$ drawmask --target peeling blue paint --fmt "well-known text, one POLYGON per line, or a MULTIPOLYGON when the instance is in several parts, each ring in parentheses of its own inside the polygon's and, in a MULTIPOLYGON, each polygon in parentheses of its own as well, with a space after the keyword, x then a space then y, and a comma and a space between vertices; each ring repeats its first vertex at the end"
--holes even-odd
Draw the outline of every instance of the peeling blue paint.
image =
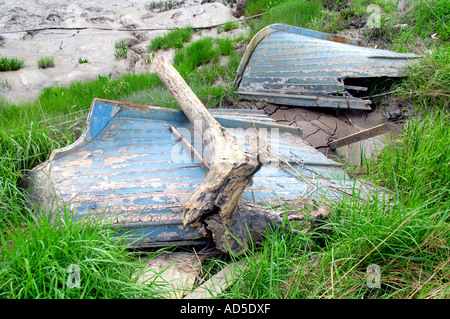
MULTIPOLYGON (((48 172, 53 189, 46 192, 46 196, 57 194, 58 207, 71 207, 77 219, 92 218, 111 220, 115 226, 122 227, 122 231, 132 230, 137 237, 142 236, 136 245, 145 246, 164 245, 170 243, 182 244, 204 242, 195 229, 182 227, 183 205, 208 174, 199 163, 194 162, 192 154, 173 136, 169 129, 172 124, 185 132, 199 152, 203 152, 206 145, 195 143, 193 127, 181 111, 102 100, 94 100, 88 120, 91 124, 83 134, 84 138, 96 136, 91 140, 83 139, 61 150, 55 150, 58 155, 35 169, 48 172), (173 159, 174 149, 179 161, 173 159), (94 117, 98 123, 92 123, 94 117)), ((275 127, 277 136, 268 134, 267 142, 277 153, 274 161, 270 161, 254 176, 253 183, 243 194, 243 201, 262 204, 301 199, 307 196, 323 196, 330 192, 329 186, 338 185, 340 179, 347 178, 339 164, 327 158, 305 142, 301 137, 292 133, 299 131, 276 125, 272 119, 258 111, 234 110, 211 110, 212 114, 234 133, 244 149, 252 149, 246 142, 256 142, 256 133, 252 127, 257 123, 264 133, 275 127), (286 160, 281 162, 279 155, 286 160)), ((45 208, 59 212, 53 205, 45 208)))
POLYGON ((341 79, 350 78, 399 77, 406 76, 410 60, 420 57, 409 53, 397 53, 390 51, 357 46, 355 41, 337 37, 323 33, 291 26, 275 24, 262 29, 250 42, 240 64, 235 82, 241 96, 251 99, 262 99, 275 104, 309 107, 346 108, 370 110, 370 100, 353 97, 345 87, 341 79))

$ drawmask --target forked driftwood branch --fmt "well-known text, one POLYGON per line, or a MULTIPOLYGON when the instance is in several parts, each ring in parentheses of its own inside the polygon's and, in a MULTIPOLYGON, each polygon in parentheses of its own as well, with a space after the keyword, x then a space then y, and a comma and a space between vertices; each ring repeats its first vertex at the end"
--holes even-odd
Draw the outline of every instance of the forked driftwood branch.
POLYGON ((203 143, 210 147, 211 157, 210 169, 203 183, 197 188, 184 206, 185 210, 183 220, 184 225, 196 228, 201 236, 213 238, 218 249, 226 252, 239 253, 243 251, 250 241, 261 241, 261 235, 273 222, 281 226, 281 221, 276 213, 259 206, 250 206, 238 207, 239 199, 246 188, 252 184, 254 174, 261 168, 262 164, 257 154, 253 156, 245 152, 238 143, 234 135, 220 125, 217 121, 209 112, 181 76, 165 57, 159 55, 152 60, 153 68, 158 76, 171 93, 186 116, 203 139, 203 143))

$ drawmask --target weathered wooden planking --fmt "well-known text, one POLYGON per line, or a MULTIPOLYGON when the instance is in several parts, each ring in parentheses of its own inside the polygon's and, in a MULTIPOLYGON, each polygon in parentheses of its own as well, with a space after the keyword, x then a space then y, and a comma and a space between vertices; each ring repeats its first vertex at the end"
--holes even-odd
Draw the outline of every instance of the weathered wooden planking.
POLYGON ((390 123, 384 123, 374 127, 352 134, 332 141, 327 144, 331 149, 335 149, 340 147, 354 143, 379 135, 386 133, 395 129, 394 124, 390 123))
MULTIPOLYGON (((122 232, 133 232, 139 240, 134 246, 184 245, 190 243, 204 243, 205 239, 199 237, 195 229, 182 226, 183 205, 204 179, 207 172, 184 144, 169 129, 174 125, 208 162, 208 147, 194 133, 193 127, 181 111, 119 102, 95 99, 92 104, 85 130, 79 140, 65 148, 53 151, 49 160, 32 170, 29 175, 29 194, 36 204, 55 214, 63 214, 64 207, 74 213, 74 219, 91 218, 112 221, 113 225, 122 226, 122 232)), ((273 121, 261 112, 236 110, 210 110, 219 122, 223 119, 242 147, 249 152, 259 152, 265 165, 254 177, 254 184, 246 190, 241 201, 255 204, 280 204, 284 201, 294 201, 308 197, 329 196, 336 199, 344 192, 350 192, 355 185, 349 181, 339 165, 314 149, 297 135, 290 132, 283 127, 273 126, 273 121), (271 124, 272 126, 255 129, 251 123, 271 124), (233 124, 234 115, 237 120, 233 124)))
MULTIPOLYGON (((413 54, 396 53, 389 51, 356 46, 354 41, 336 37, 319 32, 281 24, 274 24, 263 29, 252 39, 242 59, 235 82, 240 95, 252 99, 262 99, 275 104, 310 107, 347 108, 369 110, 371 101, 354 97, 348 91, 353 88, 344 84, 344 79, 349 78, 399 77, 406 75, 406 68, 409 64, 410 60, 419 57, 413 54)), ((359 87, 359 91, 365 87, 359 87)))

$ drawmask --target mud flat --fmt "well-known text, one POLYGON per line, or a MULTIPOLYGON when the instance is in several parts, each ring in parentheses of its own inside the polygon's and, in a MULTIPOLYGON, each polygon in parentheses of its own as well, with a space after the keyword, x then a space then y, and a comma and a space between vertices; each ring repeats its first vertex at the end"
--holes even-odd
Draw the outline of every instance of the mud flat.
MULTIPOLYGON (((0 0, 0 56, 12 57, 24 60, 25 67, 17 71, 0 73, 0 79, 9 85, 1 85, 0 92, 6 99, 17 103, 34 100, 44 88, 59 85, 66 85, 77 80, 93 79, 110 74, 116 76, 127 73, 149 71, 150 67, 145 58, 149 53, 146 47, 154 37, 167 33, 171 29, 189 26, 200 28, 237 20, 231 13, 233 9, 219 2, 201 3, 201 0, 185 0, 173 2, 173 7, 166 11, 160 7, 151 5, 151 1, 145 0, 126 1, 120 0, 103 1, 83 0, 28 0, 24 1, 0 0), (116 59, 114 55, 116 41, 125 40, 129 45, 127 59, 116 59), (39 69, 37 65, 38 59, 45 56, 54 57, 54 68, 39 69), (89 63, 78 64, 80 58, 87 59, 89 63)), ((203 36, 218 34, 215 29, 202 32, 203 36)), ((173 58, 173 50, 165 53, 169 58, 173 58)))
POLYGON ((278 123, 284 125, 300 128, 302 132, 302 138, 326 156, 338 161, 346 162, 351 165, 359 165, 362 158, 368 158, 377 154, 384 146, 385 141, 394 137, 390 132, 355 143, 340 147, 335 150, 330 149, 328 145, 329 141, 345 137, 390 121, 393 113, 399 112, 398 105, 390 105, 391 109, 389 111, 387 106, 382 106, 380 110, 364 111, 341 111, 339 115, 336 115, 335 111, 326 111, 307 108, 284 106, 277 105, 264 102, 244 101, 239 101, 239 108, 250 109, 261 109, 278 123))

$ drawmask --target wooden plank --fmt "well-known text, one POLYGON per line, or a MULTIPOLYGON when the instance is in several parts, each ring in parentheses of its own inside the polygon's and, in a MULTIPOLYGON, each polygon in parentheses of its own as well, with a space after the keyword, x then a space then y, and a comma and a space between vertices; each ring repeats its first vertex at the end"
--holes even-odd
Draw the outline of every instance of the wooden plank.
POLYGON ((394 125, 390 123, 384 123, 368 129, 355 133, 339 139, 329 142, 328 145, 331 149, 335 149, 340 147, 354 143, 382 134, 386 133, 395 129, 394 125))

